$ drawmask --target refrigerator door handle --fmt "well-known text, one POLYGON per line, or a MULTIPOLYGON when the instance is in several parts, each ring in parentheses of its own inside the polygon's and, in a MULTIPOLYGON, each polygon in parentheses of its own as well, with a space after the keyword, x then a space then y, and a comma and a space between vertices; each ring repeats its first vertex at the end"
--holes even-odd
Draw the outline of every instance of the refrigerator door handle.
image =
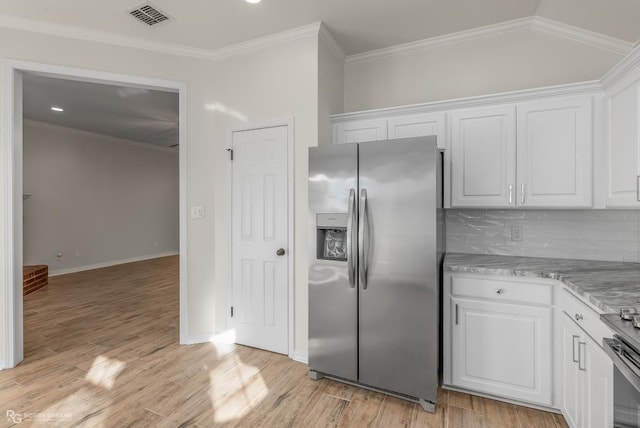
POLYGON ((356 199, 355 189, 351 188, 349 192, 349 204, 348 209, 346 238, 347 244, 347 259, 349 283, 351 288, 354 288, 356 284, 355 277, 356 276, 354 258, 357 257, 354 253, 354 247, 355 241, 353 237, 354 230, 357 231, 354 227, 354 218, 357 214, 355 207, 356 199))
POLYGON ((358 258, 359 279, 363 290, 366 290, 367 286, 367 269, 365 257, 365 227, 367 212, 367 193, 366 189, 362 189, 361 191, 359 207, 360 208, 358 242, 358 248, 359 260, 358 258))

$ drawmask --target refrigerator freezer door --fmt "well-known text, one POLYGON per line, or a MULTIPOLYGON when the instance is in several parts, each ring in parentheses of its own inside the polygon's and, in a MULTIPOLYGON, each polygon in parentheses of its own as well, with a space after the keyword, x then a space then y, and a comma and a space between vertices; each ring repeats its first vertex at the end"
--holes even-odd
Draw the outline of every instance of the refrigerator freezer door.
POLYGON ((322 147, 314 147, 309 150, 309 234, 310 241, 309 256, 309 366, 310 370, 357 381, 357 290, 354 272, 356 267, 355 252, 357 222, 353 216, 357 215, 357 174, 358 162, 357 157, 358 147, 355 143, 322 147), (323 256, 325 244, 322 237, 328 236, 324 218, 344 219, 347 260, 329 260, 323 256), (323 224, 317 225, 319 218, 323 224))
POLYGON ((436 217, 438 192, 436 175, 439 156, 434 137, 414 139, 364 143, 359 145, 359 175, 360 195, 366 193, 366 213, 361 213, 359 221, 366 220, 363 226, 365 236, 358 237, 365 247, 358 249, 366 265, 359 268, 366 277, 367 288, 359 287, 359 381, 364 384, 435 402, 437 395, 439 355, 439 290, 436 248, 437 232, 436 217))

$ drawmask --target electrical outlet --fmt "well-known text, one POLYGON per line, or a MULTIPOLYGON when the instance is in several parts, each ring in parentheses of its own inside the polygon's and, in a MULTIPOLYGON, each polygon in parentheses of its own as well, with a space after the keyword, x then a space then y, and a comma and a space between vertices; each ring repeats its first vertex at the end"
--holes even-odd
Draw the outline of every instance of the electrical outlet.
POLYGON ((74 257, 80 257, 80 252, 79 250, 75 250, 74 255, 74 257))
POLYGON ((160 246, 159 245, 159 241, 155 240, 153 242, 153 246, 156 247, 160 246))
POLYGON ((511 229, 511 240, 514 241, 522 241, 523 235, 523 228, 520 226, 513 226, 511 229))
POLYGON ((201 206, 193 206, 195 207, 191 207, 191 218, 194 219, 200 219, 205 218, 205 208, 201 206))

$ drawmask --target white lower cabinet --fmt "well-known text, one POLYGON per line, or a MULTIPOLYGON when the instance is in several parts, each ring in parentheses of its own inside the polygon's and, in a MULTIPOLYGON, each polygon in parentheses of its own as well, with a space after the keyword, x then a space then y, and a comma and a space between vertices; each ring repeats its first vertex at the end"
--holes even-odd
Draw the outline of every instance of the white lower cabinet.
POLYGON ((451 382, 455 386, 522 401, 550 406, 552 397, 552 308, 451 297, 451 382))
POLYGON ((579 428, 605 428, 613 426, 613 365, 609 358, 593 339, 564 312, 561 317, 562 351, 562 411, 569 426, 579 428))
POLYGON ((449 273, 444 274, 443 294, 443 385, 455 388, 561 411, 571 428, 613 428, 613 364, 600 345, 604 337, 611 337, 612 333, 600 320, 600 311, 571 292, 560 281, 469 273, 449 273))

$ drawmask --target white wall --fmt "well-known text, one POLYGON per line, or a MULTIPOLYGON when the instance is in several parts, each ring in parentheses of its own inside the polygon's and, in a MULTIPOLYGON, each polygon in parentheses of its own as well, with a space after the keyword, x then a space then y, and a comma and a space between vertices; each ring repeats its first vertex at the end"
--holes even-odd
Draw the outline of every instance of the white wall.
POLYGON ((318 67, 318 111, 319 115, 318 130, 318 141, 320 145, 327 144, 331 144, 333 140, 330 118, 332 114, 344 113, 344 58, 332 50, 328 43, 324 37, 320 37, 318 53, 319 60, 318 67))
MULTIPOLYGON (((307 344, 306 315, 307 262, 306 255, 307 146, 316 145, 318 129, 318 105, 317 94, 318 44, 317 35, 298 39, 218 61, 212 61, 9 29, 0 29, 0 57, 187 82, 188 88, 187 113, 187 198, 189 206, 205 206, 206 218, 188 222, 187 305, 189 309, 187 324, 187 340, 205 340, 209 335, 225 329, 227 265, 228 261, 227 246, 226 200, 227 136, 228 126, 233 123, 287 117, 295 117, 295 162, 296 300, 296 332, 295 353, 306 355, 307 344)), ((4 186, 0 186, 1 214, 7 199, 4 186)), ((6 260, 5 247, 0 245, 0 260, 6 260)), ((4 153, 0 153, 0 168, 4 168, 4 153)), ((0 217, 0 234, 4 233, 3 218, 0 217)))
MULTIPOLYGON (((206 266, 193 266, 193 272, 206 279, 212 274, 215 305, 215 325, 220 329, 224 326, 228 307, 225 297, 227 279, 228 245, 226 238, 228 227, 226 189, 226 171, 229 165, 226 149, 229 144, 227 130, 232 124, 290 117, 294 117, 294 220, 295 248, 293 252, 295 281, 294 288, 295 309, 294 336, 294 354, 306 359, 308 338, 307 317, 308 262, 307 257, 307 208, 308 147, 317 145, 318 135, 318 53, 318 36, 302 39, 214 63, 209 78, 216 84, 209 101, 204 105, 207 116, 211 118, 207 125, 207 131, 212 133, 212 144, 202 144, 202 159, 190 173, 207 181, 206 186, 191 186, 197 198, 204 201, 208 210, 214 212, 214 228, 211 247, 201 247, 200 251, 212 252, 198 257, 211 257, 215 265, 213 270, 206 266)), ((200 306, 199 311, 212 311, 207 302, 190 301, 190 305, 200 306)), ((198 233, 195 228, 201 226, 194 221, 191 239, 198 233)))
POLYGON ((23 191, 33 195, 23 202, 24 218, 24 264, 48 264, 50 274, 102 263, 172 252, 177 253, 179 249, 178 152, 79 130, 25 120, 23 144, 23 191), (64 254, 59 258, 55 255, 59 250, 64 254))
POLYGON ((533 29, 522 29, 504 33, 363 62, 346 63, 345 72, 345 111, 356 111, 459 98, 568 83, 598 79, 623 57, 533 29))

